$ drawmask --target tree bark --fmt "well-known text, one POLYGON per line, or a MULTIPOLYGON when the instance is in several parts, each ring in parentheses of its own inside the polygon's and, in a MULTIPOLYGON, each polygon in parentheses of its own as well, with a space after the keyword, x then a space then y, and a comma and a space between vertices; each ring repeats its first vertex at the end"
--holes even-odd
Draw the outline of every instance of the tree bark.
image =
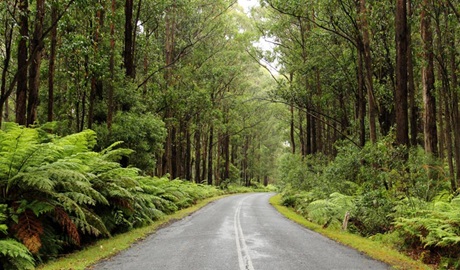
POLYGON ((110 76, 110 80, 108 88, 108 96, 107 100, 108 104, 107 119, 107 127, 110 131, 112 126, 115 107, 114 100, 114 94, 115 72, 115 58, 114 60, 115 54, 115 18, 116 4, 116 0, 112 0, 111 4, 111 8, 112 18, 110 24, 110 55, 109 64, 110 76))
POLYGON ((52 123, 54 115, 54 89, 55 67, 56 54, 57 44, 57 28, 58 10, 57 3, 52 3, 51 14, 51 21, 53 25, 52 28, 51 33, 50 56, 49 63, 48 86, 48 102, 47 121, 52 123))
POLYGON ((133 50, 134 46, 133 39, 133 0, 125 0, 125 17, 124 50, 123 54, 124 58, 124 64, 126 75, 134 80, 135 75, 134 62, 134 54, 133 50))
POLYGON ((408 126, 408 103, 407 99, 408 73, 407 69, 408 59, 408 35, 409 35, 407 27, 407 5, 406 0, 397 0, 396 13, 396 67, 396 84, 395 99, 396 127, 396 143, 399 145, 409 145, 408 126))
MULTIPOLYGON (((411 28, 410 24, 407 24, 407 29, 408 33, 407 38, 407 76, 408 84, 407 88, 409 100, 410 117, 409 121, 410 131, 410 146, 417 146, 418 123, 417 118, 418 120, 418 108, 415 99, 416 90, 415 85, 414 73, 413 54, 411 32, 411 28)), ((413 16, 412 13, 411 0, 406 0, 407 10, 407 14, 409 18, 413 16)))
POLYGON ((435 156, 438 154, 437 145, 436 107, 436 102, 434 94, 435 89, 434 86, 434 68, 433 41, 430 16, 428 13, 429 9, 428 0, 424 0, 421 15, 421 32, 423 47, 423 54, 424 64, 422 68, 423 101, 424 103, 424 121, 425 151, 435 156))
POLYGON ((35 19, 34 30, 32 38, 30 42, 31 62, 29 69, 29 91, 27 109, 27 125, 33 125, 37 120, 37 112, 39 99, 38 92, 39 94, 40 78, 40 69, 42 57, 43 43, 42 39, 43 31, 43 26, 45 11, 45 0, 36 0, 36 14, 35 19))
POLYGON ((21 125, 26 125, 27 121, 26 115, 27 109, 27 95, 28 89, 27 85, 28 77, 27 65, 28 53, 27 43, 29 34, 28 23, 28 0, 21 0, 19 4, 20 16, 20 34, 18 46, 18 58, 17 56, 18 75, 16 97, 16 122, 21 125))
POLYGON ((208 185, 212 185, 213 183, 213 145, 214 137, 213 139, 214 133, 214 128, 212 124, 210 127, 209 135, 208 148, 208 163, 207 183, 208 185))
POLYGON ((360 25, 362 36, 362 50, 364 58, 365 70, 366 68, 365 84, 367 89, 368 99, 369 128, 370 132, 370 139, 372 143, 376 143, 377 139, 376 126, 376 106, 374 94, 373 84, 372 59, 370 48, 369 29, 367 18, 367 13, 366 0, 360 0, 360 25))

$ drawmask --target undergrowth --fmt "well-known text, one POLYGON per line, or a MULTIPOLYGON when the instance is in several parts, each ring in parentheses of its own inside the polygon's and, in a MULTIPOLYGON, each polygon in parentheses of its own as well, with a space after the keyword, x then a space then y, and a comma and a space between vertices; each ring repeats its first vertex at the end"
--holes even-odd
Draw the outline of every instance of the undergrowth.
POLYGON ((388 137, 373 145, 369 144, 362 149, 348 145, 338 146, 338 156, 333 160, 325 162, 324 157, 310 156, 302 158, 291 154, 284 156, 280 162, 280 175, 282 191, 282 204, 290 207, 309 220, 325 227, 341 228, 346 213, 350 214, 347 226, 348 231, 386 243, 428 264, 434 265, 441 269, 460 269, 460 196, 451 190, 449 177, 443 163, 425 154, 423 150, 418 148, 410 150, 394 147, 392 138, 388 137))
POLYGON ((33 269, 36 264, 72 251, 100 239, 147 225, 165 215, 190 206, 199 200, 225 193, 218 188, 179 180, 170 181, 169 179, 143 176, 138 168, 122 168, 119 161, 124 156, 133 152, 129 149, 119 148, 119 142, 99 152, 93 152, 96 141, 96 133, 90 130, 64 137, 60 137, 49 134, 40 129, 26 128, 10 123, 5 123, 0 136, 0 269, 33 269))

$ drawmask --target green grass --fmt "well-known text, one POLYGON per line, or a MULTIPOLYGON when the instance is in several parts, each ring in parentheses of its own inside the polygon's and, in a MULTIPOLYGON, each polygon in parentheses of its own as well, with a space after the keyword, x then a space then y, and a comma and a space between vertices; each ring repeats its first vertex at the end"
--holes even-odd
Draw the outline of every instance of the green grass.
POLYGON ((115 255, 121 251, 130 248, 135 243, 153 233, 158 229, 165 225, 185 217, 205 206, 211 202, 226 196, 226 195, 206 199, 193 206, 179 211, 171 215, 166 216, 162 219, 157 221, 146 227, 135 229, 129 232, 115 236, 111 238, 98 241, 93 245, 89 246, 82 250, 68 255, 40 266, 36 269, 48 270, 69 269, 85 269, 103 259, 109 258, 115 255))
POLYGON ((393 248, 378 242, 363 237, 339 230, 327 228, 326 230, 319 225, 309 221, 289 208, 281 205, 281 195, 279 194, 274 196, 270 199, 270 203, 282 214, 289 219, 309 229, 319 233, 337 242, 353 248, 363 253, 372 258, 388 264, 395 269, 432 269, 432 268, 401 253, 393 248))

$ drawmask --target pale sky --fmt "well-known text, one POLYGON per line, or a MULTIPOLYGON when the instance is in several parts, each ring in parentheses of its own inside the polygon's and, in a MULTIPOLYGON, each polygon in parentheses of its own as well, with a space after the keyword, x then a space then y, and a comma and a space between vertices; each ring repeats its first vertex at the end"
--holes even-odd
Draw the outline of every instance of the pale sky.
POLYGON ((259 5, 258 0, 238 0, 239 5, 243 7, 245 12, 247 13, 251 7, 259 5))

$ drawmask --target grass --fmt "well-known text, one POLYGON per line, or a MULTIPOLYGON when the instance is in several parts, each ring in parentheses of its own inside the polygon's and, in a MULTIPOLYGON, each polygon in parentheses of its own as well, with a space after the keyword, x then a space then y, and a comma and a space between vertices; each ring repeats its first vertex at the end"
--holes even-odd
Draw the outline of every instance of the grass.
POLYGON ((147 237, 163 226, 170 223, 185 217, 205 206, 211 202, 226 196, 226 195, 206 199, 189 208, 183 209, 171 215, 166 216, 162 219, 157 221, 150 225, 142 228, 135 229, 126 233, 115 236, 111 238, 98 241, 93 245, 89 246, 82 250, 68 255, 40 266, 36 269, 47 270, 55 270, 70 269, 74 270, 81 269, 86 269, 101 260, 109 258, 126 249, 130 248, 135 243, 147 237))
POLYGON ((274 196, 270 199, 270 203, 282 214, 289 219, 309 229, 319 233, 337 242, 353 248, 363 253, 372 258, 386 263, 396 269, 433 269, 419 261, 415 261, 409 257, 390 247, 381 243, 363 237, 339 230, 329 228, 325 229, 319 225, 309 221, 289 208, 281 205, 281 195, 279 194, 274 196))

